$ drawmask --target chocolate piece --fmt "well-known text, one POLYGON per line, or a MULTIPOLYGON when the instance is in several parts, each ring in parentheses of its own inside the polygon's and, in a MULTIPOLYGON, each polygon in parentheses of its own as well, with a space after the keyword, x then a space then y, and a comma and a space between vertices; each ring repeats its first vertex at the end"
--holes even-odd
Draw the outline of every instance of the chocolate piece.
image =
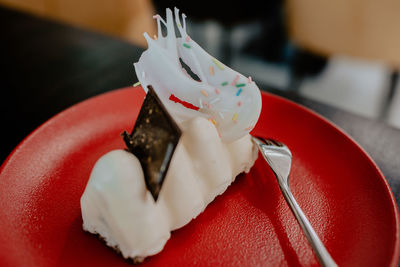
POLYGON ((174 151, 181 135, 181 130, 166 109, 156 94, 152 86, 148 86, 148 92, 141 108, 133 130, 130 135, 125 131, 122 135, 129 151, 135 155, 140 161, 143 170, 147 188, 151 193, 156 202, 163 182, 165 177, 174 151))

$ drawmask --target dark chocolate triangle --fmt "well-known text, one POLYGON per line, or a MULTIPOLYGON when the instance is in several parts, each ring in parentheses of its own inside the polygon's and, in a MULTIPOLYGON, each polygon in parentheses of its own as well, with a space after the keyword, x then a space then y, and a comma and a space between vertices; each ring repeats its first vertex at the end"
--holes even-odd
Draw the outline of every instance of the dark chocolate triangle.
POLYGON ((129 151, 135 155, 140 161, 143 170, 147 188, 151 193, 156 202, 169 167, 170 162, 181 135, 181 130, 160 100, 152 87, 148 85, 148 91, 131 134, 128 134, 126 131, 122 134, 129 151))

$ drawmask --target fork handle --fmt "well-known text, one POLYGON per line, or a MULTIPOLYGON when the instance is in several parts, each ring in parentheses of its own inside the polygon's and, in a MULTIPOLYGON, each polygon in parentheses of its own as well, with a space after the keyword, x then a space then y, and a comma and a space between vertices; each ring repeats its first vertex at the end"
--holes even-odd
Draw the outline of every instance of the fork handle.
POLYGON ((302 229, 313 249, 321 265, 325 267, 333 267, 337 265, 318 236, 300 207, 292 194, 289 188, 285 183, 279 182, 280 188, 286 200, 298 221, 302 229))

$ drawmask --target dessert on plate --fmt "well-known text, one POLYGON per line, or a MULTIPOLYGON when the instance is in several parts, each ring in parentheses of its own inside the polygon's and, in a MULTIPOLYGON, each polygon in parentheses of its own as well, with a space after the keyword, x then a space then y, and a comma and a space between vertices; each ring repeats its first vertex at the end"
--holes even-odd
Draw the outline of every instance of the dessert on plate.
POLYGON ((176 7, 173 15, 171 10, 167 9, 166 22, 158 15, 154 16, 158 25, 158 35, 151 38, 145 32, 148 48, 134 65, 137 76, 147 94, 132 132, 123 134, 127 149, 110 151, 101 157, 94 166, 81 200, 81 207, 84 230, 100 235, 110 247, 117 249, 126 258, 131 258, 136 262, 140 262, 146 257, 160 252, 171 235, 172 231, 185 225, 202 212, 214 198, 225 191, 238 174, 249 171, 257 158, 258 150, 252 142, 249 133, 257 122, 261 109, 261 97, 259 89, 250 77, 243 76, 212 57, 187 35, 185 17, 176 7), (161 27, 166 27, 167 35, 163 36, 161 27))

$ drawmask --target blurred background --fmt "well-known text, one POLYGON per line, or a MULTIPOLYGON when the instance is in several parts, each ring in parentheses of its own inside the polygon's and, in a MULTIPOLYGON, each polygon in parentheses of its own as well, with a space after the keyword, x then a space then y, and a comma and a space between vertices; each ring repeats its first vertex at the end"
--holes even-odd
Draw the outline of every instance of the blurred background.
POLYGON ((275 89, 295 92, 308 98, 346 110, 359 115, 384 121, 400 129, 400 86, 398 70, 400 65, 400 0, 373 0, 369 1, 357 0, 302 0, 236 1, 217 1, 203 0, 199 3, 188 1, 130 0, 0 0, 0 5, 24 11, 43 17, 121 38, 138 46, 146 47, 142 33, 147 31, 151 37, 156 31, 156 23, 151 17, 157 13, 165 17, 165 8, 176 6, 188 16, 187 22, 189 35, 211 54, 244 75, 251 75, 254 80, 275 89))

